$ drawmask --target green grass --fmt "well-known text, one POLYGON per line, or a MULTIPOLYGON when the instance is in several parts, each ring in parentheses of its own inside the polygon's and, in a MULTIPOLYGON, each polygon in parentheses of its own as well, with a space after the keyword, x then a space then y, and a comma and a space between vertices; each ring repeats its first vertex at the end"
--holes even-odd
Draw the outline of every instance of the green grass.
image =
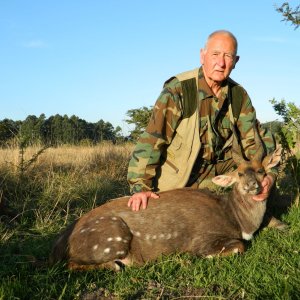
POLYGON ((30 170, 22 180, 10 170, 1 170, 1 189, 9 207, 0 218, 0 299, 83 299, 87 300, 98 299, 279 299, 300 299, 300 211, 299 207, 292 206, 281 218, 289 224, 289 229, 282 232, 275 229, 267 228, 258 233, 250 243, 245 254, 223 258, 203 259, 184 254, 178 254, 160 258, 155 262, 149 263, 142 267, 132 267, 118 273, 102 270, 86 272, 70 272, 61 263, 51 268, 47 266, 47 259, 53 242, 62 228, 86 211, 112 198, 128 193, 126 182, 126 168, 122 167, 118 170, 117 165, 126 165, 126 158, 116 162, 107 161, 108 166, 115 168, 114 174, 104 176, 101 172, 87 168, 86 173, 77 175, 75 170, 50 172, 42 176, 35 170, 30 170))

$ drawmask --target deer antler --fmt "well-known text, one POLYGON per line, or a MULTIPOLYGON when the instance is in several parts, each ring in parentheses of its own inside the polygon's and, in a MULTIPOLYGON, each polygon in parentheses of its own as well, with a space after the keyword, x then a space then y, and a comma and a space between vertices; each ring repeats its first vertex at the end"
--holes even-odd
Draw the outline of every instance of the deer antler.
POLYGON ((234 125, 232 129, 233 133, 233 137, 232 150, 232 157, 234 162, 238 165, 239 165, 245 161, 245 160, 242 154, 240 146, 238 142, 238 137, 237 132, 235 127, 234 125))
POLYGON ((256 148, 257 149, 255 155, 253 157, 254 160, 259 161, 261 162, 263 158, 265 155, 265 151, 264 146, 260 137, 259 132, 257 127, 257 123, 255 123, 253 127, 254 131, 254 137, 256 148))

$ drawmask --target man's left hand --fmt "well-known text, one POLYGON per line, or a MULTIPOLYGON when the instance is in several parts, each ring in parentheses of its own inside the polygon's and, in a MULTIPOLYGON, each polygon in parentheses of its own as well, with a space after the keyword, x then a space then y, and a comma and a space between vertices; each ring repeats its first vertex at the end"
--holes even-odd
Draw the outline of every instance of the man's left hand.
POLYGON ((261 183, 262 187, 262 189, 261 193, 256 195, 251 198, 256 201, 263 201, 267 199, 270 193, 270 191, 274 183, 274 178, 270 175, 266 175, 261 183))

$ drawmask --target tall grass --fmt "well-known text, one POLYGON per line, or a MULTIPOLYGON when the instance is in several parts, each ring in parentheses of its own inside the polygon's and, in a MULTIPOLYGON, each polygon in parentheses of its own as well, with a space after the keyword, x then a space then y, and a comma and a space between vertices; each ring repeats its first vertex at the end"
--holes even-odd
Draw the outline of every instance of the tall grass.
MULTIPOLYGON (((249 249, 244 255, 225 258, 204 259, 179 254, 161 258, 154 262, 138 268, 133 267, 116 274, 110 271, 69 272, 62 263, 51 268, 47 266, 47 260, 53 241, 61 230, 73 220, 94 207, 110 199, 129 194, 126 179, 127 167, 132 145, 121 145, 103 144, 99 146, 90 146, 49 148, 40 153, 32 163, 20 169, 20 154, 18 149, 0 149, 0 207, 1 211, 0 222, 0 299, 83 299, 87 300, 98 299, 300 299, 300 263, 299 256, 300 234, 299 207, 291 206, 286 211, 281 198, 291 199, 293 195, 287 194, 289 181, 287 174, 281 174, 281 191, 276 208, 277 213, 289 224, 289 229, 284 232, 268 229, 261 231, 249 245, 249 249)), ((23 162, 30 161, 41 148, 33 147, 24 150, 23 162)))

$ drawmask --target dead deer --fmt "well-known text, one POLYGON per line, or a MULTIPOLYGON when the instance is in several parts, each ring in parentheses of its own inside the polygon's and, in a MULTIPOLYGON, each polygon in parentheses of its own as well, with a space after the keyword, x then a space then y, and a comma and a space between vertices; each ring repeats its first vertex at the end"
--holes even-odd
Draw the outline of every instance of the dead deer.
MULTIPOLYGON (((118 270, 126 265, 140 265, 148 261, 153 261, 163 254, 167 255, 173 253, 190 253, 198 256, 207 257, 219 255, 223 256, 235 253, 241 253, 245 251, 245 245, 243 240, 249 240, 261 225, 266 208, 266 201, 253 201, 252 196, 260 193, 262 180, 268 170, 279 163, 280 159, 281 147, 263 159, 264 150, 257 133, 255 138, 258 149, 254 157, 249 162, 233 151, 233 158, 237 165, 237 170, 230 174, 221 176, 226 176, 228 186, 234 183, 231 193, 225 198, 200 190, 184 188, 161 192, 159 199, 149 199, 148 208, 135 213, 126 206, 130 196, 114 199, 92 210, 81 217, 66 229, 55 242, 50 258, 50 265, 66 259, 69 269, 79 269, 84 270, 98 268, 107 268, 118 270)), ((218 184, 221 177, 216 177, 212 180, 218 184)))

